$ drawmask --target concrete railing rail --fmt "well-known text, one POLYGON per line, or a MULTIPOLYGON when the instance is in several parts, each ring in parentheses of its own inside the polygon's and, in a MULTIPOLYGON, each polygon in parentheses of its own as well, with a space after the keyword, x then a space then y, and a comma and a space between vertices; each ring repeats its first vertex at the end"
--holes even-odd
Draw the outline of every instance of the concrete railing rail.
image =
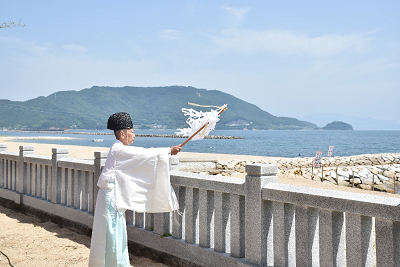
MULTIPOLYGON (((157 254, 160 261, 168 261, 168 265, 183 266, 370 266, 400 266, 400 198, 389 197, 277 184, 277 166, 264 164, 250 164, 245 167, 247 175, 245 179, 176 171, 180 159, 171 157, 171 182, 179 200, 182 216, 177 213, 147 214, 130 211, 126 213, 129 244, 130 249, 150 251, 157 254)), ((51 157, 35 156, 33 146, 21 146, 18 154, 7 152, 6 144, 0 144, 0 202, 19 209, 25 207, 40 213, 91 229, 93 222, 93 214, 97 190, 96 183, 108 152, 96 152, 94 161, 73 160, 68 157, 68 149, 53 148, 51 157)))

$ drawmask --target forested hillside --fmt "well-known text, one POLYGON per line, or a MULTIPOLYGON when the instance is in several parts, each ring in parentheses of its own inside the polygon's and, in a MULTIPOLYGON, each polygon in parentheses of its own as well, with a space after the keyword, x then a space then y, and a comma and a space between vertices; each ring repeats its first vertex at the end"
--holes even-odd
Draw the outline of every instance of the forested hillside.
POLYGON ((60 91, 45 97, 40 97, 22 102, 6 100, 0 100, 0 127, 19 129, 50 129, 54 128, 105 129, 108 117, 113 113, 123 111, 130 113, 135 127, 144 129, 155 128, 165 128, 172 129, 187 127, 186 118, 180 109, 192 107, 197 110, 207 111, 211 109, 188 106, 188 102, 206 105, 219 105, 228 104, 228 109, 223 114, 216 128, 223 129, 304 129, 317 128, 314 124, 287 117, 276 117, 252 104, 239 99, 229 94, 214 90, 199 89, 192 87, 177 86, 161 87, 101 87, 96 86, 78 91, 60 91))

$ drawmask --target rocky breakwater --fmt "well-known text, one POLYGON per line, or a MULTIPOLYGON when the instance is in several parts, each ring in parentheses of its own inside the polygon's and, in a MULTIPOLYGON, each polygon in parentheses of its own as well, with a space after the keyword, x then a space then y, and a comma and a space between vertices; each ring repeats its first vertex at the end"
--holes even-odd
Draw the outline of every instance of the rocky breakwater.
MULTIPOLYGON (((21 132, 30 133, 34 133, 55 134, 68 134, 87 135, 114 135, 114 133, 112 132, 90 132, 92 131, 86 132, 73 132, 61 130, 56 130, 52 131, 19 131, 21 132)), ((178 135, 174 134, 147 134, 135 133, 136 138, 137 137, 153 137, 174 138, 189 138, 189 136, 178 135)), ((226 136, 212 135, 208 135, 203 137, 205 139, 243 139, 243 137, 237 136, 226 136)))
POLYGON ((322 158, 320 166, 316 168, 312 166, 314 158, 281 158, 261 160, 243 160, 217 161, 216 166, 217 170, 225 171, 226 173, 239 172, 245 172, 245 168, 246 164, 257 163, 263 163, 277 165, 280 173, 284 174, 293 175, 307 179, 314 180, 318 180, 324 183, 330 183, 341 186, 350 186, 370 190, 377 190, 391 192, 400 191, 398 183, 400 180, 400 153, 386 153, 384 154, 371 154, 343 157, 334 157, 322 158))

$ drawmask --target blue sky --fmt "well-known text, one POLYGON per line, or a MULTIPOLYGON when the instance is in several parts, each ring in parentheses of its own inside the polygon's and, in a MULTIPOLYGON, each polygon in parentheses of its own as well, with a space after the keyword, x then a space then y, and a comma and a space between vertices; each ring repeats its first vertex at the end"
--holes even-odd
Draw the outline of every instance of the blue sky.
MULTIPOLYGON (((179 85, 223 91, 256 105, 276 116, 299 117, 322 113, 332 113, 365 118, 400 121, 399 113, 400 79, 400 1, 260 1, 72 1, 36 1, 0 0, 0 22, 16 21, 25 24, 25 28, 0 29, 0 99, 6 99, 22 101, 64 90, 79 90, 95 86, 160 86, 179 85)), ((225 103, 209 103, 217 105, 225 103)))

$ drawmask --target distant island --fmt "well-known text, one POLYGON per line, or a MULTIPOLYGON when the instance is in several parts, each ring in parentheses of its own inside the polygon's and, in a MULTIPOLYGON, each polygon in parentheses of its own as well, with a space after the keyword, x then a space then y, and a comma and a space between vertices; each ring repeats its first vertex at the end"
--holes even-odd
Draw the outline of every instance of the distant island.
POLYGON ((341 121, 336 121, 329 123, 320 129, 325 130, 353 130, 353 129, 352 125, 346 123, 341 121))

